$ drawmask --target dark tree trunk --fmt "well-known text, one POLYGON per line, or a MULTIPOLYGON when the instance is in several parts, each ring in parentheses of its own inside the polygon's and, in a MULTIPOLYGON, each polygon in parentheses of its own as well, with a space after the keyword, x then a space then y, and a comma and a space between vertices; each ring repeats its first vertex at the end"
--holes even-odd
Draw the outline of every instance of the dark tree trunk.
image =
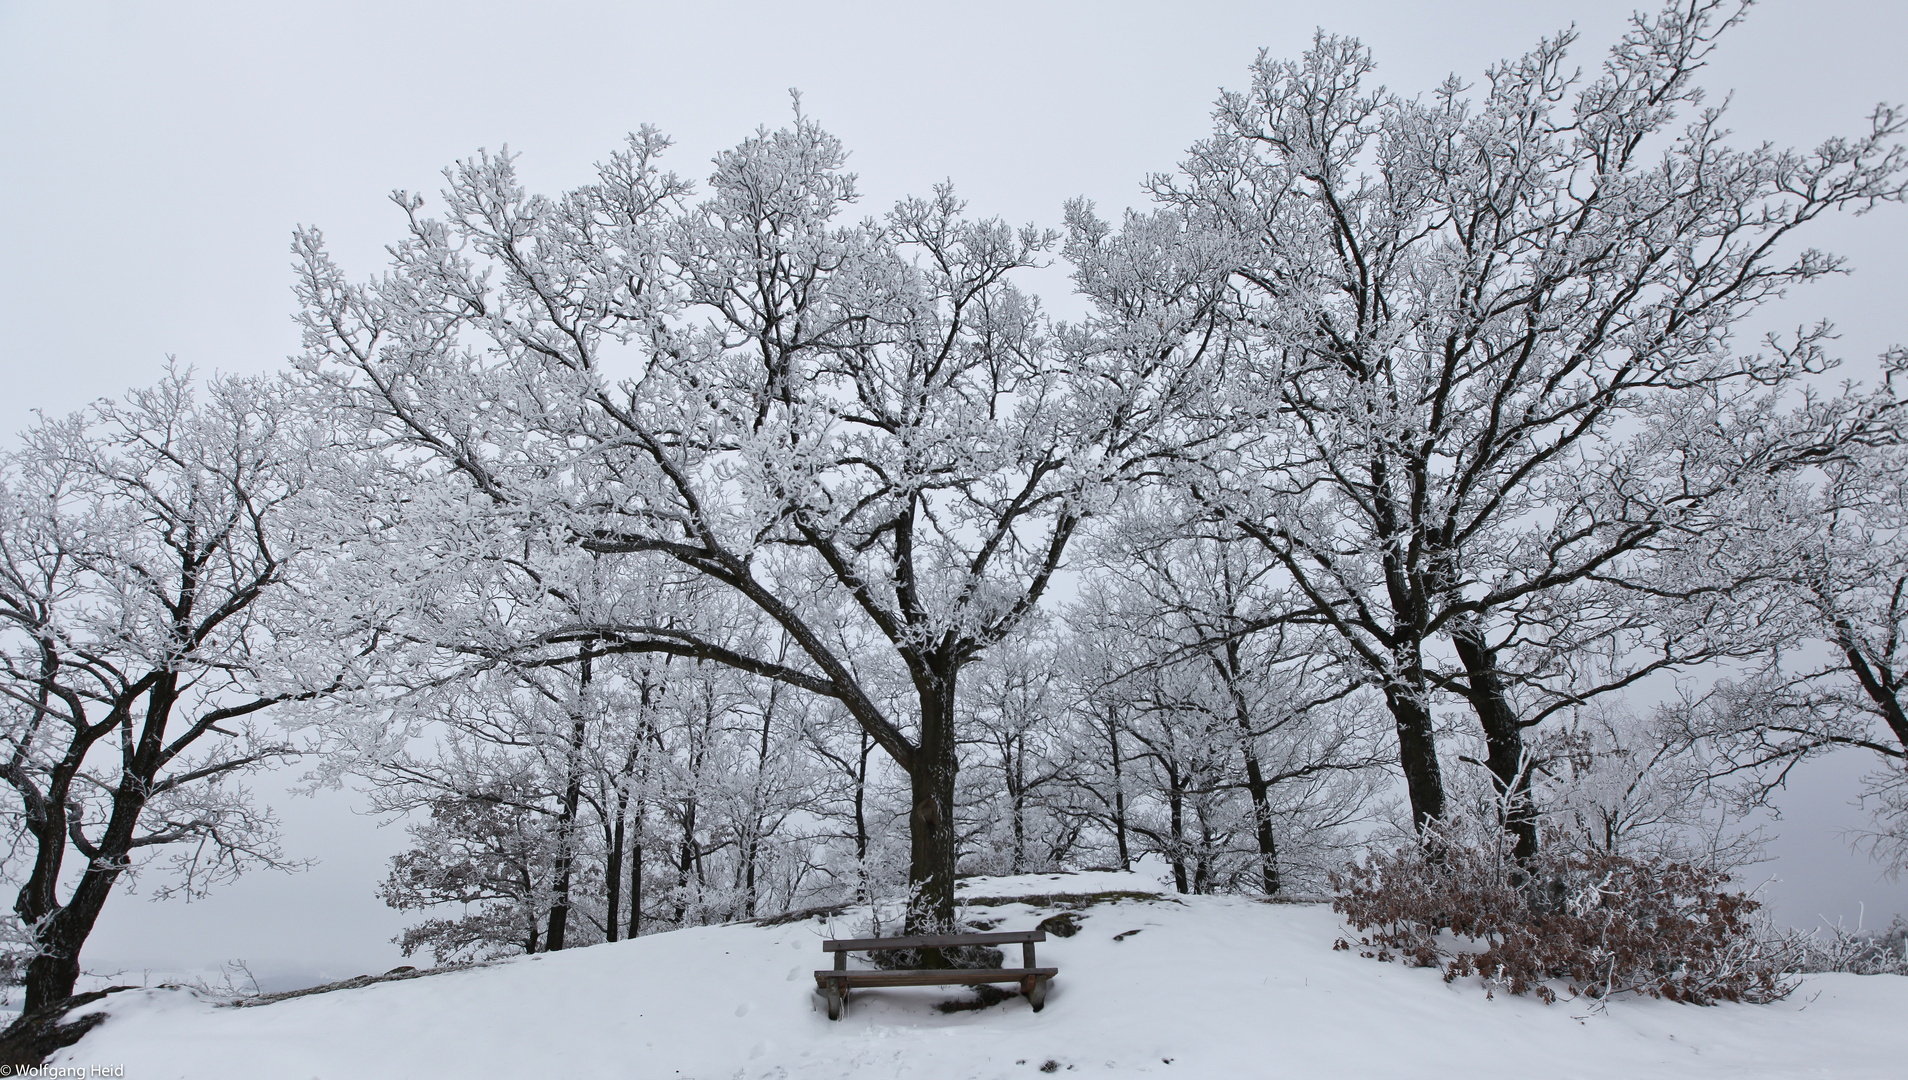
POLYGON ((583 746, 587 727, 587 705, 582 699, 587 693, 592 680, 593 660, 590 646, 586 643, 579 651, 579 698, 573 715, 566 759, 566 784, 558 820, 558 848, 553 877, 553 903, 548 915, 548 927, 545 937, 546 951, 561 951, 565 944, 575 857, 577 814, 581 795, 583 746))
MULTIPOLYGON (((66 800, 92 740, 77 741, 54 771, 44 798, 37 807, 29 803, 28 827, 35 837, 36 860, 15 901, 15 912, 30 930, 37 953, 29 962, 24 976, 24 1012, 45 1008, 72 996, 80 971, 79 955, 118 877, 129 863, 141 817, 154 779, 164 766, 164 733, 177 700, 178 674, 171 673, 154 679, 144 697, 145 720, 114 791, 110 816, 96 843, 81 852, 89 861, 64 904, 58 901, 57 890, 70 834, 80 832, 67 817, 66 800)), ((130 702, 119 702, 115 711, 124 718, 119 725, 103 722, 91 731, 130 730, 130 702)))
POLYGON ((1399 669, 1391 682, 1384 687, 1387 704, 1393 716, 1400 749, 1400 765, 1405 777, 1414 826, 1421 831, 1428 823, 1444 818, 1445 796, 1435 743, 1433 719, 1429 706, 1428 688, 1420 657, 1415 646, 1398 650, 1399 669))
POLYGON ((643 831, 646 805, 638 800, 635 821, 634 838, 631 845, 630 864, 631 883, 626 938, 633 939, 640 935, 642 916, 644 877, 644 856, 643 831))
POLYGON ((1013 842, 1011 869, 1016 875, 1026 870, 1025 782, 1024 767, 1024 738, 1008 738, 1005 745, 1006 763, 1008 767, 1006 773, 1011 811, 1011 823, 1013 842))
POLYGON ((526 954, 534 955, 538 952, 539 944, 538 915, 534 900, 536 893, 535 885, 527 871, 520 874, 520 881, 525 899, 527 936, 525 947, 526 954))
POLYGON ((1536 810, 1531 796, 1529 770, 1524 759, 1523 727, 1511 702, 1494 653, 1475 626, 1461 624, 1452 636, 1454 647, 1467 672, 1468 698, 1485 734, 1487 754, 1486 760, 1500 804, 1501 825, 1515 837, 1513 856, 1522 864, 1535 859, 1539 849, 1536 810))
POLYGON ((685 801, 681 818, 681 836, 678 846, 676 891, 677 895, 674 912, 674 922, 678 927, 686 925, 689 885, 695 864, 696 844, 694 837, 697 806, 695 799, 691 798, 685 801))
POLYGON ((1211 893, 1213 888, 1212 872, 1213 866, 1213 835, 1203 810, 1197 814, 1200 821, 1200 845, 1196 853, 1194 864, 1193 893, 1202 895, 1211 893))
POLYGON ((949 662, 925 667, 915 678, 921 709, 920 745, 910 775, 912 806, 910 814, 910 881, 911 897, 906 926, 909 934, 949 932, 955 923, 956 823, 954 819, 956 782, 958 767, 954 708, 957 667, 949 662))
POLYGON ((1116 713, 1109 710, 1108 729, 1114 787, 1113 798, 1113 825, 1120 868, 1124 871, 1131 869, 1131 859, 1128 839, 1126 807, 1123 780, 1123 763, 1118 736, 1118 722, 1116 713))
POLYGON ((744 918, 751 919, 756 918, 758 905, 756 860, 758 855, 760 838, 758 833, 751 832, 747 838, 746 849, 743 854, 744 872, 743 888, 744 918))
POLYGON ((566 799, 566 812, 571 813, 571 820, 559 822, 559 852, 553 874, 553 901, 547 916, 548 922, 545 938, 546 951, 559 951, 564 948, 570 904, 570 891, 572 883, 573 854, 571 849, 574 811, 569 811, 566 799))
POLYGON ((1436 748, 1428 680, 1424 669, 1423 649, 1431 614, 1429 596, 1438 594, 1427 578, 1427 569, 1437 569, 1444 579, 1450 579, 1448 563, 1435 562, 1427 568, 1412 510, 1391 497, 1390 463, 1381 450, 1369 462, 1374 490, 1383 493, 1374 501, 1376 537, 1383 545, 1383 574, 1393 621, 1388 632, 1374 635, 1389 642, 1390 664, 1384 691, 1399 743, 1400 766, 1406 781, 1414 828, 1421 836, 1428 825, 1445 817, 1445 795, 1436 748))
MULTIPOLYGON (((643 752, 646 746, 654 745, 660 748, 660 738, 654 722, 654 710, 660 691, 645 674, 639 685, 640 730, 626 758, 624 773, 626 778, 633 777, 634 790, 646 792, 649 768, 648 759, 643 752)), ((646 797, 634 798, 635 806, 630 839, 630 897, 626 937, 632 940, 639 936, 642 917, 644 874, 644 844, 647 809, 646 797)), ((614 921, 618 912, 613 906, 608 913, 609 920, 614 921)), ((627 788, 621 797, 625 800, 632 798, 627 788)))
POLYGON ((1186 848, 1184 836, 1184 798, 1177 770, 1168 765, 1168 787, 1169 821, 1172 851, 1172 865, 1176 890, 1182 894, 1191 893, 1185 861, 1186 848))
MULTIPOLYGON (((1904 708, 1902 693, 1908 678, 1890 670, 1888 664, 1892 649, 1873 657, 1863 643, 1861 635, 1847 617, 1836 617, 1834 623, 1836 644, 1842 651, 1851 671, 1904 750, 1908 750, 1908 708, 1904 708)), ((1897 595, 1906 582, 1896 581, 1897 595)))
POLYGON ((1264 778, 1260 760, 1248 744, 1245 760, 1248 790, 1254 814, 1255 832, 1259 854, 1261 885, 1267 897, 1277 895, 1282 885, 1277 846, 1269 803, 1269 785, 1264 778))
POLYGON ((616 821, 607 838, 605 866, 605 937, 607 942, 616 942, 619 933, 618 915, 621 910, 621 898, 625 836, 625 824, 623 818, 626 808, 627 796, 621 796, 616 802, 616 821))
POLYGON ((716 725, 717 713, 712 688, 705 686, 702 693, 702 731, 693 734, 690 742, 687 774, 691 778, 689 793, 683 800, 680 816, 680 837, 677 848, 674 923, 679 927, 686 925, 692 876, 699 886, 703 883, 700 845, 696 837, 700 795, 704 778, 702 767, 716 725))
POLYGON ((41 951, 29 961, 25 974, 23 1011, 32 1012, 71 997, 80 973, 79 954, 96 921, 118 871, 104 873, 88 870, 82 877, 71 898, 51 917, 34 930, 34 944, 41 951))
POLYGON ((868 771, 868 762, 875 745, 874 740, 863 730, 860 734, 859 756, 855 781, 853 802, 857 875, 856 898, 858 903, 864 903, 868 901, 867 872, 866 866, 869 846, 869 837, 865 809, 866 786, 868 771))
POLYGON ((1260 867, 1260 884, 1267 897, 1276 895, 1282 885, 1270 806, 1269 789, 1257 751, 1255 733, 1246 699, 1239 685, 1242 674, 1238 640, 1230 637, 1225 646, 1223 662, 1214 657, 1231 697, 1244 760, 1248 793, 1253 812, 1260 867))
POLYGON ((758 862, 766 814, 763 806, 766 765, 769 758, 772 719, 780 688, 771 685, 767 707, 763 710, 762 723, 759 733, 757 769, 754 790, 751 801, 751 816, 741 855, 744 872, 744 913, 746 918, 756 918, 758 905, 758 862))
MULTIPOLYGON (((633 741, 620 771, 613 806, 613 825, 607 837, 605 916, 606 941, 617 941, 622 908, 623 865, 630 838, 628 825, 632 786, 643 744, 640 738, 633 741)), ((643 691, 645 707, 648 699, 648 688, 645 684, 643 691)))

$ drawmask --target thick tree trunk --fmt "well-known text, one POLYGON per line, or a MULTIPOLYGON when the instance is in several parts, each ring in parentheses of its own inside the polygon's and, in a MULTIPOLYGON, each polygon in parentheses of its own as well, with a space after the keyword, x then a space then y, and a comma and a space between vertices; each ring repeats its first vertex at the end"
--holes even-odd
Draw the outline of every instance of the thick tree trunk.
POLYGON ((1502 826, 1515 837, 1513 856, 1522 864, 1536 858, 1539 849, 1536 811, 1531 795, 1529 770, 1525 761, 1522 727, 1496 663, 1496 656, 1475 627, 1462 625, 1453 635, 1454 647, 1466 669, 1470 702, 1486 737, 1487 763, 1499 801, 1502 826))
POLYGON ((37 846, 35 864, 16 899, 15 912, 31 932, 37 954, 30 960, 25 975, 23 1010, 31 1012, 71 997, 80 972, 79 954, 119 876, 130 862, 138 823, 145 809, 152 782, 162 766, 163 735, 176 698, 177 674, 158 679, 145 698, 146 718, 133 754, 120 775, 107 824, 88 856, 88 863, 63 905, 56 896, 71 824, 64 805, 86 748, 77 746, 56 770, 36 820, 28 821, 37 846))
POLYGON ((570 894, 573 876, 575 832, 575 797, 579 784, 573 779, 566 792, 566 797, 558 825, 558 851, 553 874, 553 901, 548 913, 548 922, 545 937, 546 951, 559 951, 564 948, 571 900, 570 894))
POLYGON ((909 877, 911 898, 906 925, 909 934, 950 932, 955 923, 956 823, 954 817, 958 765, 954 708, 957 669, 951 664, 938 664, 917 677, 917 691, 922 709, 919 747, 911 773, 910 852, 909 877))
POLYGON ((1384 688, 1388 707, 1393 716, 1400 752, 1400 765, 1405 777, 1414 826, 1421 831, 1428 823, 1442 819, 1445 813, 1445 796, 1435 743, 1433 719, 1429 706, 1428 690, 1420 656, 1414 646, 1400 649, 1395 655, 1400 664, 1394 677, 1384 688))
POLYGON ((1261 886, 1267 896, 1277 895, 1282 885, 1277 846, 1269 803, 1269 785, 1264 778, 1260 761, 1248 742, 1245 758, 1248 791, 1253 809, 1257 844, 1259 853, 1261 886))
POLYGON ((25 973, 23 1011, 30 1012, 57 1003, 72 996, 80 971, 79 954, 99 915, 117 872, 102 873, 90 870, 82 878, 69 902, 34 929, 34 945, 40 951, 30 960, 25 973))
POLYGON ((925 763, 910 780, 913 806, 910 816, 911 833, 909 882, 913 896, 907 926, 909 934, 948 932, 953 927, 955 911, 954 894, 956 853, 954 841, 955 825, 952 819, 955 769, 951 753, 941 763, 925 763))
POLYGON ((30 962, 25 973, 24 1011, 29 1014, 70 996, 79 972, 77 954, 85 934, 75 935, 62 921, 66 914, 57 897, 56 889, 66 847, 65 784, 57 779, 51 795, 39 808, 29 804, 28 831, 34 835, 37 847, 35 864, 21 887, 13 908, 23 925, 31 930, 38 953, 30 962))

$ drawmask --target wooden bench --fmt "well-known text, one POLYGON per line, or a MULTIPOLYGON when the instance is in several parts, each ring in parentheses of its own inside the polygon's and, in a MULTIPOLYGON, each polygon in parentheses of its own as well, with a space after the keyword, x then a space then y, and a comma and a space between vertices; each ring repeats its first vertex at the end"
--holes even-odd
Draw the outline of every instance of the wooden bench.
POLYGON ((934 935, 904 937, 824 940, 823 951, 834 953, 834 968, 815 972, 816 981, 827 1001, 829 1019, 838 1021, 848 989, 855 987, 1016 983, 1036 1013, 1043 1008, 1049 981, 1057 975, 1057 968, 1036 966, 1034 943, 1046 940, 1046 934, 1039 930, 1017 932, 934 935), (845 966, 848 952, 1014 944, 1021 944, 1023 965, 1018 968, 870 969, 850 970, 845 966))

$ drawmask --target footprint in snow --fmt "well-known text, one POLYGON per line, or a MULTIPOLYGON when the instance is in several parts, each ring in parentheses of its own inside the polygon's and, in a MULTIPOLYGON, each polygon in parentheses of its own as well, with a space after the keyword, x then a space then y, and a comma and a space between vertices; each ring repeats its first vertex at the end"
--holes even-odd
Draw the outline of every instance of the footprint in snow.
POLYGON ((745 1002, 737 1006, 734 1014, 738 1017, 745 1017, 749 1011, 750 1007, 749 1003, 745 1002))

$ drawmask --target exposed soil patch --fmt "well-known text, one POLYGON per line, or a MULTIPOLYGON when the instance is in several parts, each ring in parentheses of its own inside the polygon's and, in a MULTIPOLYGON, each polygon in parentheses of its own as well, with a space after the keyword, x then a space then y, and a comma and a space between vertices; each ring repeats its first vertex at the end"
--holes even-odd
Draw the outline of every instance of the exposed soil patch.
POLYGON ((937 1003, 936 1008, 943 1013, 951 1013, 982 1010, 1019 996, 1017 992, 986 984, 982 984, 973 988, 972 996, 965 999, 956 999, 937 1003))
POLYGON ((91 1013, 65 1024, 63 1018, 74 1010, 102 999, 110 994, 139 988, 128 986, 115 986, 104 990, 75 995, 22 1015, 0 1032, 0 1066, 9 1074, 19 1068, 21 1075, 26 1075, 23 1067, 40 1065, 52 1054, 75 1043, 90 1030, 108 1018, 104 1011, 91 1013))
POLYGON ((987 897, 961 897, 961 903, 971 907, 1005 906, 1012 904, 1023 904, 1035 907, 1072 908, 1078 909, 1104 903, 1125 902, 1166 902, 1183 905, 1183 901, 1171 896, 1156 893, 1122 890, 1088 893, 1051 893, 1017 896, 987 897))
POLYGON ((379 983, 400 981, 490 966, 490 963, 472 963, 421 969, 409 966, 402 966, 380 975, 362 975, 332 983, 302 989, 269 994, 247 995, 222 1004, 232 1007, 251 1007, 296 998, 341 990, 354 989, 379 983))
POLYGON ((780 926, 805 921, 812 918, 834 918, 843 916, 852 905, 846 903, 837 905, 812 907, 759 918, 751 921, 754 925, 766 927, 780 926))
POLYGON ((1036 928, 1054 938, 1070 938, 1081 930, 1080 916, 1074 911, 1064 911, 1042 920, 1036 928))
POLYGON ((869 950, 866 954, 872 967, 889 970, 912 970, 928 968, 977 969, 998 969, 1005 966, 1003 952, 998 948, 982 945, 966 945, 932 949, 901 949, 869 950), (940 962, 935 962, 934 953, 940 953, 940 962))

